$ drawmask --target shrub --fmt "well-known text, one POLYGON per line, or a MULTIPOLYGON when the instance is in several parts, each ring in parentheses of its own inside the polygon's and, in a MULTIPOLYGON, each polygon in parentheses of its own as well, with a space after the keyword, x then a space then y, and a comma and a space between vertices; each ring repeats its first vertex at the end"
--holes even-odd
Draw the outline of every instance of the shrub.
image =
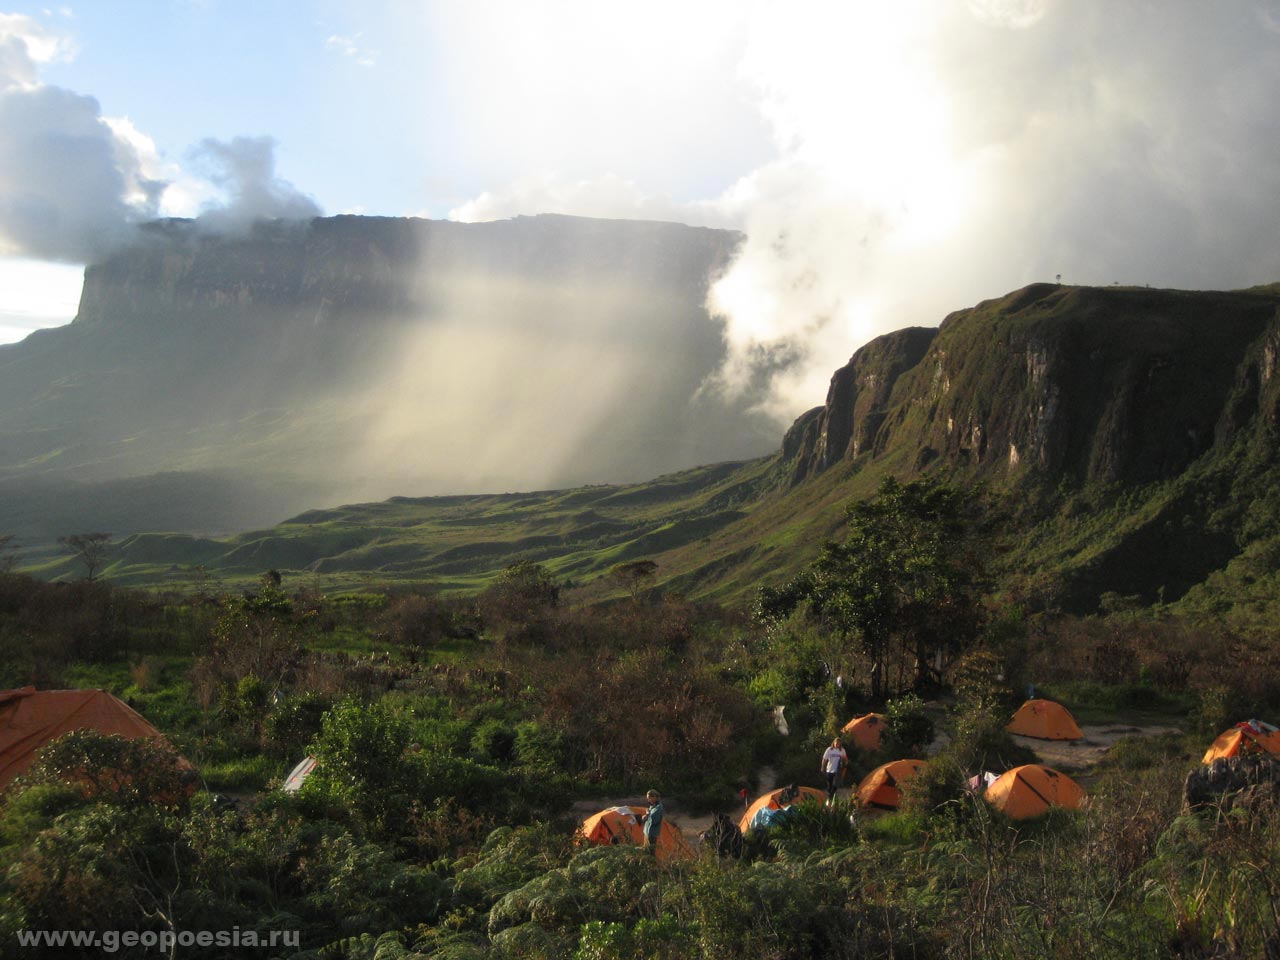
POLYGON ((947 805, 959 800, 965 795, 967 773, 953 754, 944 752, 935 756, 911 779, 901 786, 902 810, 913 813, 927 815, 943 810, 947 805))
POLYGON ((325 713, 331 708, 332 702, 327 696, 309 691, 286 698, 275 705, 266 718, 264 728, 267 743, 277 755, 292 758, 298 757, 321 731, 325 713))
POLYGON ((562 769, 566 758, 563 734, 549 729, 535 721, 527 721, 516 724, 514 750, 516 759, 523 765, 540 770, 562 769))
POLYGON ((471 751, 482 759, 509 763, 515 755, 516 735, 509 725, 499 720, 491 719, 482 722, 476 729, 471 740, 471 751))
POLYGON ((165 861, 166 848, 177 838, 155 808, 125 808, 107 804, 93 804, 64 815, 29 846, 11 868, 8 880, 9 893, 23 911, 25 925, 35 929, 135 929, 155 926, 139 923, 139 905, 153 905, 160 888, 174 884, 174 865, 165 861))
POLYGON ((674 916, 668 915, 654 919, 642 918, 631 929, 619 922, 590 921, 582 926, 578 947, 573 956, 575 960, 679 960, 694 955, 695 943, 692 933, 674 916))
POLYGON ((770 846, 781 855, 796 861, 812 852, 849 847, 859 840, 855 807, 850 801, 838 800, 829 807, 811 798, 792 807, 791 813, 768 831, 770 846))
POLYGON ((19 781, 21 785, 63 783, 74 784, 87 799, 128 807, 184 808, 194 788, 195 776, 188 764, 165 742, 146 738, 132 739, 84 728, 61 736, 39 750, 34 764, 19 781))
POLYGON ((747 687, 748 693, 756 704, 765 708, 771 708, 777 705, 787 705, 796 704, 801 699, 800 685, 796 678, 778 667, 767 667, 751 677, 747 687))
POLYGON ((915 694, 908 694, 887 703, 885 711, 887 729, 885 733, 886 740, 881 750, 891 758, 914 757, 934 739, 934 723, 926 712, 923 701, 915 694))
POLYGON ((407 754, 409 742, 406 724, 379 705, 365 705, 353 700, 345 700, 336 704, 323 716, 321 731, 309 750, 317 759, 317 768, 304 784, 303 793, 327 794, 331 800, 350 810, 375 829, 386 830, 405 823, 410 799, 420 794, 420 771, 407 754))
POLYGON ((1212 686, 1201 690, 1199 697, 1199 701, 1191 716, 1196 732, 1208 736, 1215 736, 1235 722, 1238 697, 1229 689, 1223 686, 1212 686))
POLYGON ((261 744, 263 737, 263 726, 269 706, 272 690, 269 684, 251 672, 242 677, 224 691, 220 699, 220 707, 223 721, 243 739, 256 745, 261 744))
POLYGON ((1002 772, 1015 766, 1038 762, 1034 751, 1019 745, 1005 729, 1006 719, 994 708, 978 703, 958 712, 954 717, 951 743, 937 756, 949 756, 965 773, 976 773, 986 770, 1002 772))
POLYGON ((32 784, 10 796, 2 809, 0 820, 0 848, 28 843, 41 831, 48 827, 56 817, 85 803, 84 793, 71 784, 61 783, 32 784))
POLYGON ((431 870, 395 861, 386 849, 372 844, 361 844, 346 834, 324 840, 300 866, 300 875, 310 890, 306 900, 307 906, 319 917, 340 919, 342 933, 356 933, 430 922, 439 917, 449 900, 444 878, 431 870))
POLYGON ((412 660, 416 660, 427 650, 452 634, 455 628, 454 610, 440 598, 413 594, 393 599, 379 619, 379 629, 389 642, 408 653, 412 660))
POLYGON ((999 704, 1008 699, 1009 687, 1005 679, 1005 668, 1001 657, 992 650, 973 650, 961 658, 953 672, 952 685, 959 705, 980 704, 999 704))
POLYGON ((524 559, 505 568, 494 583, 481 597, 482 608, 491 616, 503 620, 515 622, 530 621, 558 607, 560 595, 560 586, 548 570, 540 564, 524 559))

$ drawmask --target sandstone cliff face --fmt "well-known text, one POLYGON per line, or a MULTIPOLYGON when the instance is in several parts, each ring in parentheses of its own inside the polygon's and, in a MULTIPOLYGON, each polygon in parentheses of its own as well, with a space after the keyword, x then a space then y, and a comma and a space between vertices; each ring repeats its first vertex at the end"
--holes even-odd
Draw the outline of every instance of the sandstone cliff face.
POLYGON ((1258 418, 1274 424, 1280 416, 1278 296, 1274 289, 1228 293, 1200 293, 1123 288, 1077 288, 1038 284, 949 316, 936 333, 905 331, 867 344, 833 379, 826 406, 797 420, 784 447, 798 480, 842 462, 889 452, 918 469, 938 460, 992 477, 1035 475, 1105 483, 1139 484, 1175 476, 1202 455, 1258 418))
POLYGON ((77 323, 200 323, 211 317, 230 325, 251 322, 257 312, 285 310, 290 318, 321 324, 343 318, 391 319, 409 312, 416 316, 452 281, 516 277, 572 287, 600 279, 644 285, 658 294, 704 290, 708 277, 723 268, 742 237, 731 232, 644 221, 612 221, 545 215, 478 224, 408 218, 337 216, 303 223, 261 222, 243 236, 225 237, 205 234, 189 221, 163 221, 144 228, 142 242, 88 269, 77 323))
POLYGON ((888 412, 893 390, 900 376, 920 363, 938 331, 932 328, 909 328, 876 338, 858 351, 848 363, 833 375, 825 404, 810 411, 797 420, 784 438, 783 457, 794 461, 793 482, 799 482, 845 459, 855 459, 862 453, 871 451, 888 412))

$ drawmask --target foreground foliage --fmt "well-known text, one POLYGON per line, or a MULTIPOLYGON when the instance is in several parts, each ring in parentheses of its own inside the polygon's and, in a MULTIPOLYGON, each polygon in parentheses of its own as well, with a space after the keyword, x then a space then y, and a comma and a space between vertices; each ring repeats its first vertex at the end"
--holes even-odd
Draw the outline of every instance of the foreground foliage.
POLYGON ((950 670, 946 705, 895 690, 882 752, 851 757, 854 775, 895 756, 917 756, 938 731, 948 740, 906 792, 904 811, 875 819, 846 804, 808 806, 764 835, 748 835, 743 858, 660 862, 631 847, 582 848, 575 840, 575 798, 636 797, 657 784, 685 815, 733 810, 765 765, 782 781, 820 786, 816 757, 847 719, 874 704, 865 649, 800 616, 760 626, 727 612, 638 593, 609 609, 579 610, 565 604, 544 571, 525 567, 473 601, 414 595, 327 598, 265 578, 257 590, 237 596, 154 599, 123 593, 103 583, 56 586, 0 576, 0 640, 8 644, 3 685, 104 685, 132 701, 198 769, 204 785, 192 795, 180 767, 155 747, 79 733, 52 744, 0 806, 0 942, 11 945, 20 929, 298 930, 303 958, 342 958, 967 957, 1256 957, 1280 950, 1280 819, 1270 806, 1183 815, 1180 782, 1210 735, 1234 718, 1276 708, 1277 679, 1253 657, 1210 658, 1235 642, 1182 621, 1126 610, 1092 620, 1034 620, 992 605, 972 647, 950 670), (963 788, 975 770, 1002 770, 1032 759, 1002 728, 1028 679, 1048 688, 1084 717, 1154 717, 1186 734, 1117 743, 1089 786, 1090 808, 1021 825, 1004 819, 963 788), (301 755, 318 757, 317 771, 294 796, 273 788, 301 755), (784 703, 791 733, 780 736, 769 712, 784 703))

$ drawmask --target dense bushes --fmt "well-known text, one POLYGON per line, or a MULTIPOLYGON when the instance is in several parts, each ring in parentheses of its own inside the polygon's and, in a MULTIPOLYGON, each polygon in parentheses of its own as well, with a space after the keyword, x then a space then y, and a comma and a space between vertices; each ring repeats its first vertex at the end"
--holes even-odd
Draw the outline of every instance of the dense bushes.
MULTIPOLYGON (((1271 907, 1280 893, 1280 823, 1270 810, 1179 816, 1180 781, 1210 733, 1266 703, 1267 677, 1230 687, 1245 666, 1211 667, 1186 635, 1134 619, 1047 625, 1000 617, 954 670, 955 704, 892 702, 886 755, 919 753, 935 722, 950 741, 906 788, 907 810, 873 820, 843 803, 810 806, 747 844, 744 857, 663 863, 630 848, 585 848, 574 843, 573 799, 661 788, 686 815, 698 803, 726 812, 741 785, 768 763, 781 780, 816 778, 820 748, 864 702, 855 679, 866 663, 844 656, 838 637, 796 620, 752 630, 688 604, 623 602, 608 610, 576 611, 548 593, 537 571, 514 572, 506 593, 482 601, 483 632, 465 603, 408 597, 344 605, 337 614, 316 596, 284 595, 273 582, 253 596, 196 605, 127 604, 130 653, 101 664, 60 667, 95 684, 112 685, 177 735, 212 787, 255 790, 305 752, 321 761, 300 796, 268 791, 230 807, 183 791, 147 746, 68 738, 0 806, 0 943, 24 928, 300 929, 303 958, 339 958, 724 958, 1266 956, 1280 935, 1271 907), (1027 676, 1102 712, 1197 710, 1198 736, 1120 741, 1090 782, 1090 809, 1013 823, 963 788, 966 776, 1034 760, 1002 728, 1027 676), (143 642, 172 623, 176 649, 205 657, 199 671, 180 655, 160 656, 143 642), (766 709, 785 702, 792 735, 777 735, 766 709), (1178 651, 1148 651, 1125 637, 1181 642, 1178 651), (395 637, 391 651, 369 655, 374 641, 395 637), (1029 631, 1035 649, 1023 660, 1016 649, 1029 631), (357 638, 356 650, 335 649, 345 635, 357 638), (1207 681, 1192 698, 1176 687, 1207 681)), ((28 607, 0 601, 0 630, 11 631, 28 607)), ((90 609, 111 591, 98 583, 81 595, 90 609)))

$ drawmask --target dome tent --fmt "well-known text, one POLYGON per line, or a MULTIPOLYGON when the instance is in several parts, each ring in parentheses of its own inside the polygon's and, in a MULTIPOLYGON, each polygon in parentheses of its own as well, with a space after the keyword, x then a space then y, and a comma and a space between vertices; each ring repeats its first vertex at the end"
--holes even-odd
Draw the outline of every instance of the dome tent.
POLYGON ((916 776, 925 765, 925 761, 914 759, 903 759, 884 764, 871 771, 859 784, 854 792, 859 804, 866 808, 880 810, 897 810, 901 802, 900 785, 916 776))
POLYGON ((1005 728, 1009 733, 1038 739, 1055 740, 1082 740, 1084 736, 1075 720, 1067 709, 1059 703, 1042 699, 1033 699, 1025 702, 1018 710, 1005 728))
MULTIPOLYGON (((618 806, 602 810, 583 821, 578 832, 579 836, 588 843, 600 845, 625 845, 643 847, 644 841, 642 821, 647 809, 641 806, 618 806)), ((685 858, 695 856, 693 849, 688 843, 681 832, 668 818, 664 817, 660 830, 656 853, 659 859, 685 858)))
POLYGON ((802 803, 811 799, 821 802, 826 802, 826 792, 812 787, 799 787, 795 798, 788 802, 783 802, 781 798, 787 788, 779 788, 764 794, 755 800, 747 809, 739 821, 739 829, 745 833, 750 828, 760 811, 768 809, 776 810, 788 807, 795 803, 802 803))
MULTIPOLYGON (((24 773, 34 764, 37 752, 48 743, 67 733, 88 728, 103 734, 123 736, 128 739, 150 738, 165 741, 164 735, 125 703, 103 690, 61 690, 37 691, 33 686, 14 690, 0 691, 0 791, 6 789, 15 778, 24 773)), ((181 765, 189 769, 187 761, 181 759, 181 765)))
POLYGON ((1054 806, 1078 810, 1086 798, 1085 791, 1073 779, 1051 768, 1036 763, 1013 768, 999 777, 988 787, 983 795, 987 801, 1013 819, 1025 819, 1042 815, 1054 806))
POLYGON ((869 753, 875 753, 880 749, 882 737, 887 728, 887 721, 885 716, 877 713, 869 713, 853 719, 842 728, 841 732, 843 736, 850 738, 857 747, 869 753))
POLYGON ((1202 762, 1208 764, 1219 758, 1227 758, 1243 754, 1262 753, 1280 755, 1280 729, 1256 719, 1240 723, 1219 735, 1210 746, 1204 755, 1202 762))

